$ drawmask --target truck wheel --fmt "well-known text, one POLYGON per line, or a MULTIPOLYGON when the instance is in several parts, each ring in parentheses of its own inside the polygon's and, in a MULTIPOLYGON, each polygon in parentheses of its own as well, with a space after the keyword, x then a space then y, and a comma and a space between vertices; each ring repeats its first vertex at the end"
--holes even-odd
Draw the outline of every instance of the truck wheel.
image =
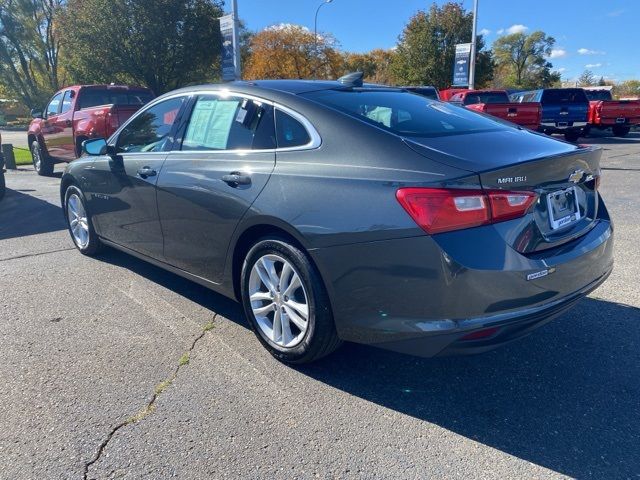
POLYGON ((37 140, 31 143, 31 148, 32 160, 34 168, 38 175, 45 176, 51 176, 54 168, 54 164, 50 157, 45 154, 39 142, 37 140))
POLYGON ((296 246, 283 239, 273 237, 259 240, 248 253, 244 261, 241 277, 241 289, 242 301, 247 319, 262 345, 276 358, 282 362, 298 364, 311 362, 331 353, 341 344, 337 334, 327 292, 320 275, 305 253, 296 246))
POLYGON ((579 139, 581 135, 581 131, 567 131, 564 135, 566 140, 570 142, 575 142, 579 139))
POLYGON ((612 129, 613 135, 617 137, 625 137, 630 131, 630 127, 626 126, 613 126, 612 129))

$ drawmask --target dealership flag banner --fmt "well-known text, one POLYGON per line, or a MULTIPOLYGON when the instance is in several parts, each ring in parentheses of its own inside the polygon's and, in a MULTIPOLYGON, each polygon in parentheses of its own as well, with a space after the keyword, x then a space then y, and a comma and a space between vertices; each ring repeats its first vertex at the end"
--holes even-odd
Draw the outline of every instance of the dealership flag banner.
POLYGON ((220 18, 220 28, 222 39, 222 59, 221 63, 222 71, 222 81, 232 81, 236 80, 235 51, 236 46, 234 44, 234 32, 235 24, 233 15, 227 15, 220 18))
POLYGON ((454 69, 453 74, 453 80, 452 85, 459 87, 468 87, 469 83, 469 68, 471 47, 471 43, 456 44, 454 69))

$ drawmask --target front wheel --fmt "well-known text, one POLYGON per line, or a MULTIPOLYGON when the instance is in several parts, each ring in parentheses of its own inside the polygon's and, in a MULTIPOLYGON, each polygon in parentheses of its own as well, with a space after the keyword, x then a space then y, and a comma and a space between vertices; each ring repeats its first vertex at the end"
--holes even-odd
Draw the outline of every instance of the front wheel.
POLYGON ((341 343, 337 335, 327 293, 318 271, 302 250, 288 242, 277 238, 268 238, 260 241, 251 248, 244 261, 241 278, 242 303, 247 317, 256 335, 265 348, 280 361, 298 364, 307 363, 318 359, 334 351, 341 343))
POLYGON ((612 131, 614 136, 619 137, 625 137, 630 131, 630 127, 626 126, 621 126, 617 125, 612 127, 612 131))
POLYGON ((38 175, 44 176, 48 176, 52 175, 54 168, 54 164, 50 157, 44 152, 44 150, 37 140, 32 142, 31 146, 32 162, 35 170, 38 175))
POLYGON ((86 208, 84 196, 80 189, 73 185, 67 188, 65 196, 64 212, 70 234, 75 245, 79 251, 85 255, 91 256, 97 253, 101 248, 102 244, 94 229, 91 217, 86 208))

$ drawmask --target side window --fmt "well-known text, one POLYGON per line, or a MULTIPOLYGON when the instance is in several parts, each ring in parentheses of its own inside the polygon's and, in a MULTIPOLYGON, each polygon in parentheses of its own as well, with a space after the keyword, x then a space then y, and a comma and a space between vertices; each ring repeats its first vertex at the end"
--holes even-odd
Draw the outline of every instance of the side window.
POLYGON ((200 96, 195 104, 183 139, 182 150, 234 150, 267 149, 275 148, 275 132, 272 107, 253 100, 240 97, 220 97, 213 95, 200 96))
POLYGON ((62 107, 60 113, 63 114, 67 112, 71 109, 72 103, 72 95, 73 91, 69 90, 64 93, 64 96, 62 100, 62 107))
MULTIPOLYGON (((311 141, 310 135, 301 123, 288 114, 276 109, 276 135, 278 148, 284 148, 308 145, 311 141)), ((375 114, 379 116, 384 116, 386 112, 381 111, 375 114)))
POLYGON ((57 94, 56 94, 49 103, 46 109, 46 116, 49 117, 57 115, 59 110, 60 105, 62 98, 63 94, 62 92, 57 94))
POLYGON ((137 115, 123 130, 119 136, 117 146, 120 151, 129 153, 134 152, 159 152, 165 150, 169 140, 169 136, 179 111, 184 101, 184 97, 166 100, 159 103, 137 115))

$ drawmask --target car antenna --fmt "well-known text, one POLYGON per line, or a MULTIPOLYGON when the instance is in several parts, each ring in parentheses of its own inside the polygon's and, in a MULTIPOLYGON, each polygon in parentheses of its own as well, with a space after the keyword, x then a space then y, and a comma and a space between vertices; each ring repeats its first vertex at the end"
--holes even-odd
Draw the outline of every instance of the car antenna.
POLYGON ((363 87, 363 82, 364 72, 353 72, 345 75, 339 78, 338 82, 345 86, 352 87, 363 87))

